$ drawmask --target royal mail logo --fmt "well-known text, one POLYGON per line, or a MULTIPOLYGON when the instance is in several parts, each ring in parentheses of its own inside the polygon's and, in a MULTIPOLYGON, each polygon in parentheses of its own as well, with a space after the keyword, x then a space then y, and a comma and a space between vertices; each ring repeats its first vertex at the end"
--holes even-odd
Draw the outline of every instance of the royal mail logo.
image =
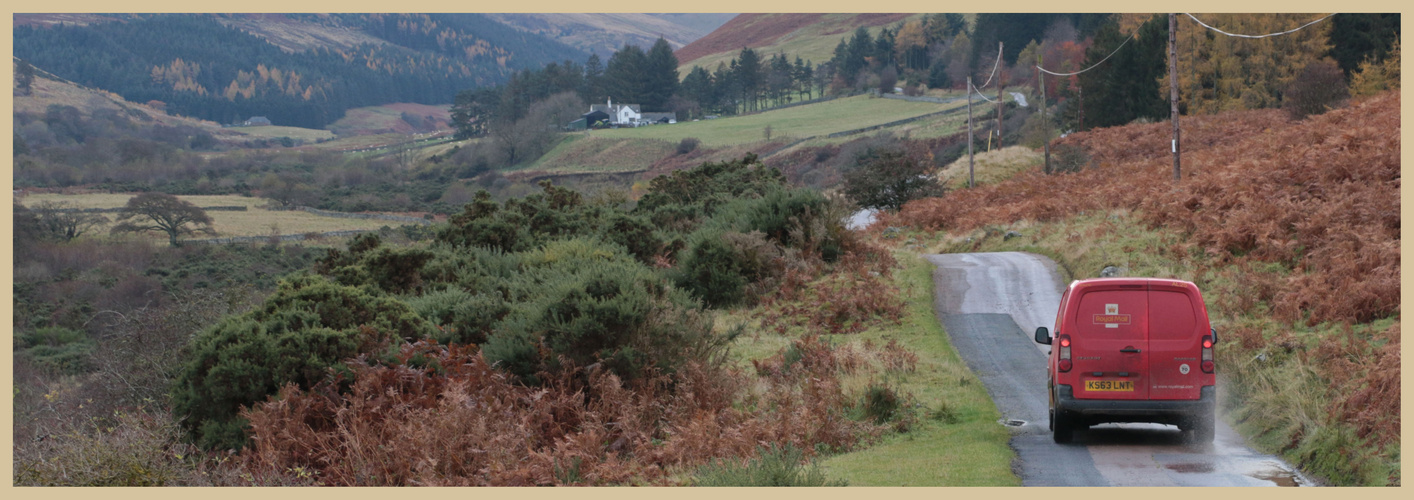
POLYGON ((1093 320, 1094 324, 1103 324, 1108 328, 1116 328, 1120 325, 1129 325, 1132 317, 1128 314, 1119 314, 1118 304, 1105 304, 1105 314, 1097 314, 1093 316, 1093 320))

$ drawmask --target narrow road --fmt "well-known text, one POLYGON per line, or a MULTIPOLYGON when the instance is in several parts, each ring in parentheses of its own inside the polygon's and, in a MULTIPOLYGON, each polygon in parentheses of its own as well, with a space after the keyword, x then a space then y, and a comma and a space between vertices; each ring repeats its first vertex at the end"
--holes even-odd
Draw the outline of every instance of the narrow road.
POLYGON ((1074 444, 1055 444, 1048 429, 1045 365, 1049 347, 1035 343, 1031 335, 1037 326, 1053 327, 1063 285, 1051 260, 1034 254, 1008 252, 1004 253, 948 254, 926 256, 935 266, 935 310, 955 347, 984 384, 1004 416, 1002 423, 1014 429, 1011 444, 1018 454, 1018 472, 1025 486, 1301 486, 1314 484, 1281 460, 1246 448, 1241 437, 1219 419, 1216 439, 1211 444, 1186 444, 1176 427, 1157 424, 1107 424, 1076 432, 1074 444))

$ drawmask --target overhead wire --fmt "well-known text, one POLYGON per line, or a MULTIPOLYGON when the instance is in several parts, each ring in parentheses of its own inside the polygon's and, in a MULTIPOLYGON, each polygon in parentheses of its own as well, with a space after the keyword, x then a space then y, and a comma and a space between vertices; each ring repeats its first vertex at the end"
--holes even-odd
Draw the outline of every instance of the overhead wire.
POLYGON ((1080 74, 1095 68, 1109 59, 1131 40, 1138 36, 1135 34, 1131 34, 1118 47, 1103 59, 1090 67, 1073 73, 1060 73, 1051 71, 1041 67, 1039 64, 1034 66, 1039 70, 1045 73, 1057 76, 1071 76, 1080 74))
POLYGON ((1203 22, 1191 14, 1183 13, 1192 19, 1200 25, 1210 30, 1232 37, 1236 37, 1253 39, 1257 39, 1288 34, 1293 33, 1300 30, 1325 20, 1336 14, 1330 14, 1311 22, 1305 24, 1299 27, 1286 31, 1261 35, 1250 35, 1229 33, 1209 25, 1203 22))
POLYGON ((1000 51, 999 51, 994 67, 986 83, 985 83, 978 89, 987 87, 997 72, 1002 54, 1000 51))

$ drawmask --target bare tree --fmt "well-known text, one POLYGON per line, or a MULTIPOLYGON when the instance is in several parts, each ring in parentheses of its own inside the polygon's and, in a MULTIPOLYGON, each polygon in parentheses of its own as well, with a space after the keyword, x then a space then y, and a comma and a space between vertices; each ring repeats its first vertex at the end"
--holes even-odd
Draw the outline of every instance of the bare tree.
POLYGON ((200 207, 165 193, 144 193, 130 199, 116 219, 120 223, 112 228, 112 233, 158 231, 167 233, 173 246, 179 246, 178 236, 197 233, 216 234, 212 227, 212 219, 200 207))
POLYGON ((70 241, 84 234, 109 222, 105 216, 93 213, 87 213, 71 207, 67 202, 39 202, 30 209, 37 219, 39 229, 41 234, 50 239, 58 241, 70 241))

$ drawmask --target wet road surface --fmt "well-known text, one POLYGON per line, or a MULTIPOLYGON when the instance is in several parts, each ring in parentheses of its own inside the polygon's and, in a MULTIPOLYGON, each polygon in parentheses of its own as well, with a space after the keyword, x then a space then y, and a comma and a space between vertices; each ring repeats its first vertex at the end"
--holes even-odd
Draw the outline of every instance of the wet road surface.
POLYGON ((1177 427, 1157 424, 1104 424, 1076 432, 1073 444, 1055 444, 1048 428, 1045 365, 1049 347, 1035 343, 1032 334, 1038 325, 1053 328, 1063 286, 1051 260, 1034 254, 1009 252, 1001 253, 928 255, 935 267, 935 309, 952 342, 972 370, 979 375, 1004 417, 1000 423, 1013 429, 1011 444, 1018 454, 1018 472, 1025 486, 1305 486, 1314 484, 1279 459, 1248 449, 1240 436, 1219 418, 1214 443, 1192 444, 1184 442, 1177 427))

